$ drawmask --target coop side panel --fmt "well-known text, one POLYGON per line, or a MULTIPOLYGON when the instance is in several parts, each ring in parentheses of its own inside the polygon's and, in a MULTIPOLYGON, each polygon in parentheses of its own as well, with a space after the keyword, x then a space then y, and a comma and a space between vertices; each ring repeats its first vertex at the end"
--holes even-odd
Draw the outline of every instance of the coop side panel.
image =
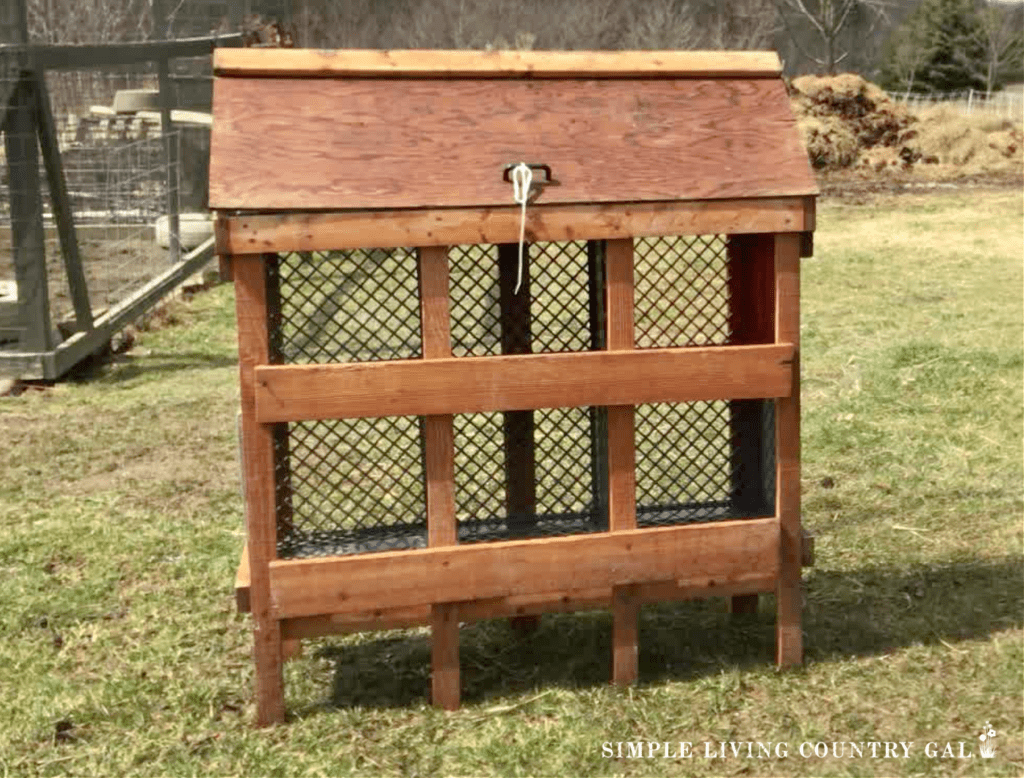
POLYGON ((755 79, 577 80, 523 81, 456 80, 221 78, 215 84, 210 176, 210 203, 215 209, 321 209, 498 206, 512 203, 511 185, 502 178, 505 166, 520 161, 551 165, 551 182, 540 172, 534 182, 537 203, 595 203, 787 196, 814 193, 815 186, 781 80, 755 79))

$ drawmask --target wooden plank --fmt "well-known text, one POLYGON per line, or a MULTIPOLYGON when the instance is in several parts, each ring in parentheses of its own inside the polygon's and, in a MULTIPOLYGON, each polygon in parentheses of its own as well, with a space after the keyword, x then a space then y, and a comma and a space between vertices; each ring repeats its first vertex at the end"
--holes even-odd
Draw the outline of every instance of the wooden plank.
POLYGON ((791 364, 793 391, 789 397, 776 399, 776 509, 780 524, 780 554, 777 596, 777 663, 780 667, 800 664, 803 660, 801 571, 802 547, 800 505, 800 436, 799 341, 800 319, 799 307, 800 235, 789 233, 775 236, 775 337, 777 341, 792 342, 796 347, 791 364))
POLYGON ((57 135, 45 79, 38 71, 31 76, 34 83, 36 122, 40 147, 43 156, 50 194, 70 296, 74 307, 77 331, 85 331, 93 327, 93 316, 75 228, 73 212, 68 192, 57 135))
POLYGON ((269 564, 276 556, 276 510, 274 489, 273 428, 257 421, 255 409, 255 369, 270 360, 268 332, 267 289, 263 257, 248 257, 235 262, 236 317, 238 330, 242 458, 250 575, 250 603, 255 625, 254 633, 256 673, 257 726, 266 726, 284 720, 284 707, 281 634, 279 624, 271 606, 269 564))
MULTIPOLYGON (((217 215, 217 250, 221 255, 395 247, 476 243, 507 243, 519 240, 520 209, 511 207, 376 212, 362 211, 337 213, 217 215)), ((672 235, 762 233, 805 230, 804 197, 756 199, 631 203, 616 205, 550 205, 527 209, 526 235, 529 242, 575 240, 584 237, 590 240, 672 235)))
MULTIPOLYGON (((730 235, 727 252, 729 265, 729 314, 730 344, 761 344, 774 342, 774 235, 730 235)), ((763 451, 764 404, 772 400, 732 400, 729 405, 731 441, 730 469, 731 473, 732 502, 739 513, 760 513, 771 499, 764 494, 763 451)), ((742 595, 731 598, 730 611, 737 615, 756 615, 758 608, 758 595, 742 595)))
POLYGON ((594 51, 531 51, 401 50, 342 50, 330 51, 306 49, 257 50, 258 49, 221 50, 214 52, 214 72, 220 76, 366 77, 578 78, 613 77, 673 77, 772 78, 781 75, 781 64, 775 52, 687 51, 642 51, 620 52, 594 51))
POLYGON ((672 581, 683 587, 706 587, 722 583, 737 583, 776 575, 779 543, 778 522, 775 517, 541 539, 519 540, 313 559, 277 560, 269 563, 274 616, 284 618, 351 612, 553 592, 568 594, 585 590, 640 583, 672 581), (385 577, 390 585, 380 586, 385 577))
MULTIPOLYGON (((614 533, 636 529, 635 432, 635 407, 623 404, 607 407, 608 453, 608 482, 609 530, 614 533)), ((631 351, 634 347, 634 251, 632 238, 608 240, 605 253, 605 347, 611 352, 631 351)), ((612 597, 613 632, 612 681, 620 685, 633 684, 638 678, 638 627, 640 607, 632 586, 613 588, 612 597)), ((683 382, 682 376, 677 374, 677 380, 683 382)))
POLYGON ((235 583, 235 589, 236 605, 238 613, 247 613, 251 612, 251 601, 250 597, 251 577, 249 565, 248 550, 248 545, 243 547, 239 566, 236 572, 235 583))
MULTIPOLYGON (((457 542, 457 531, 455 515, 453 420, 451 414, 424 415, 424 432, 428 541, 431 546, 453 544, 457 542)), ((423 354, 424 360, 434 360, 451 356, 448 259, 446 248, 420 248, 419 282, 420 288, 423 354)))
POLYGON ((535 205, 803 196, 817 189, 782 80, 599 80, 499 81, 422 79, 413 81, 268 78, 215 80, 210 160, 210 205, 219 209, 386 209, 513 206, 512 186, 502 176, 507 165, 522 161, 551 165, 553 185, 534 179, 535 205), (472 143, 453 142, 453 127, 460 138, 472 137, 472 143))
POLYGON ((256 368, 257 418, 263 423, 287 421, 403 415, 429 415, 596 405, 614 405, 720 399, 787 396, 791 390, 790 344, 638 350, 634 352, 582 352, 336 364, 269 366, 256 368))
MULTIPOLYGON (((457 545, 457 529, 455 509, 453 417, 449 414, 424 416, 423 423, 428 544, 431 548, 457 545)), ((423 358, 428 360, 451 356, 448 255, 446 247, 424 247, 419 250, 419 277, 423 358)), ((460 701, 459 622, 457 607, 450 604, 433 604, 430 615, 432 658, 431 695, 432 703, 447 710, 457 710, 460 701)))
POLYGON ((11 247, 18 294, 18 323, 21 330, 18 347, 21 352, 48 352, 53 348, 48 291, 46 258, 39 173, 39 156, 35 118, 34 78, 29 73, 21 78, 11 98, 12 106, 8 112, 7 131, 3 134, 8 165, 7 186, 10 200, 11 247))
MULTIPOLYGON (((529 617, 549 613, 607 610, 612 606, 612 588, 606 587, 586 591, 558 592, 479 599, 457 604, 460 622, 470 622, 489 619, 529 617)), ((429 625, 431 616, 431 605, 403 607, 292 618, 281 621, 283 637, 305 638, 365 631, 401 629, 429 625)), ((636 598, 640 604, 748 595, 775 591, 775 575, 752 571, 743 581, 696 586, 680 585, 674 581, 635 585, 636 598)))

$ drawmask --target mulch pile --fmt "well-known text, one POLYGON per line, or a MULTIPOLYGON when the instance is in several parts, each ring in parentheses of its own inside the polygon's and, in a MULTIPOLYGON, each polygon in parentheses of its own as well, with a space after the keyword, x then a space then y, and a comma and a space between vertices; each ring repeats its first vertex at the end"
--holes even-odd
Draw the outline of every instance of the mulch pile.
POLYGON ((790 82, 791 103, 812 164, 817 169, 825 171, 849 170, 871 174, 886 172, 919 172, 938 177, 1015 169, 1024 164, 1024 139, 1020 124, 981 113, 968 115, 954 106, 941 106, 916 113, 890 98, 884 90, 853 73, 834 76, 801 76, 790 82))

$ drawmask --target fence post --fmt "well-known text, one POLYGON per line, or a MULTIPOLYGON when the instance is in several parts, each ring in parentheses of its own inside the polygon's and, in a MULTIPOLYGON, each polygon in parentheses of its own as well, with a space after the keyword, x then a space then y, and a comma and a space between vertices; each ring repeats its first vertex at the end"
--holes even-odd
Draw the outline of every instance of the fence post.
POLYGON ((973 88, 969 88, 968 93, 967 113, 970 115, 973 109, 973 96, 974 92, 973 88))
POLYGON ((19 350, 27 352, 44 352, 52 350, 44 231, 34 104, 34 76, 23 70, 7 111, 7 124, 4 136, 6 156, 8 163, 8 186, 10 197, 11 240, 18 293, 18 322, 22 330, 19 336, 19 350))

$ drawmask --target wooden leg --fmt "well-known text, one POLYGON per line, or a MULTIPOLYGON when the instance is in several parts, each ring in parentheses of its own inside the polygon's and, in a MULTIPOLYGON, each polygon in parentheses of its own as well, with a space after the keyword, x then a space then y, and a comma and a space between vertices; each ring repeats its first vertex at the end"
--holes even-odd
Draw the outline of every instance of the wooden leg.
POLYGON ((460 703, 459 632, 458 610, 456 605, 433 605, 431 615, 432 665, 431 696, 433 704, 447 710, 458 710, 460 703))
POLYGON ((256 716, 256 726, 265 727, 284 722, 285 717, 282 645, 279 622, 272 619, 258 621, 254 633, 254 655, 256 671, 255 687, 257 711, 256 716))
POLYGON ((612 682, 622 687, 635 683, 638 677, 638 635, 639 605, 632 586, 615 587, 613 594, 613 657, 612 682))
MULTIPOLYGON (((800 386, 799 349, 793 359, 793 388, 791 396, 776 400, 776 505, 781 531, 779 575, 777 589, 776 658, 779 667, 802 664, 803 654, 801 618, 802 612, 801 572, 802 547, 800 505, 800 386)), ((775 237, 776 314, 776 341, 799 343, 799 270, 800 234, 780 234, 775 237)))
POLYGON ((758 611, 758 604, 759 598, 757 594, 751 594, 749 595, 738 595, 730 598, 730 613, 735 616, 742 615, 756 615, 758 611))

